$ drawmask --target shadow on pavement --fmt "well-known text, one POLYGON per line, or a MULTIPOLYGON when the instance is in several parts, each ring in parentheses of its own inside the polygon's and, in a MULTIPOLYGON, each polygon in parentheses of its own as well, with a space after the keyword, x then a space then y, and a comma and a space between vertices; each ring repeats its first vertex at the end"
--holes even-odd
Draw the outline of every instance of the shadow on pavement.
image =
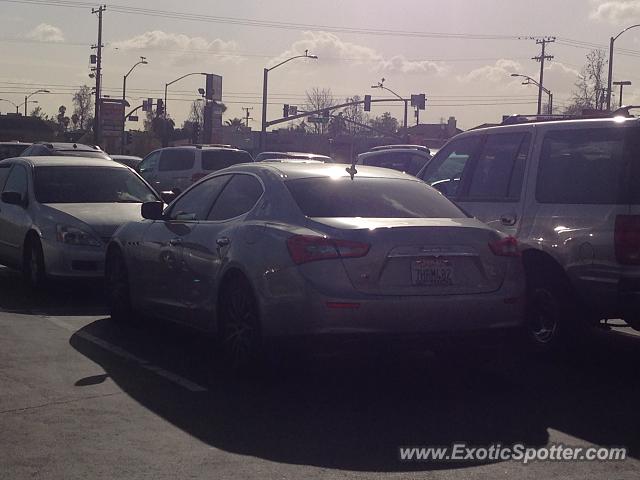
POLYGON ((17 272, 4 267, 0 267, 0 310, 24 314, 59 315, 83 315, 92 316, 105 315, 107 311, 104 300, 103 285, 102 280, 89 280, 49 281, 40 292, 31 292, 25 288, 21 275, 17 272))
POLYGON ((534 447, 547 444, 549 427, 598 445, 628 446, 630 456, 640 457, 639 416, 640 391, 637 387, 640 340, 604 332, 596 334, 589 355, 569 355, 561 362, 521 360, 514 352, 461 350, 430 358, 409 353, 392 356, 367 352, 343 357, 294 360, 270 379, 250 382, 233 381, 224 376, 211 375, 211 341, 201 335, 159 322, 136 328, 118 327, 105 318, 86 326, 69 340, 72 346, 93 361, 99 363, 124 392, 151 411, 209 445, 230 452, 286 463, 362 471, 407 471, 467 467, 472 464, 430 463, 405 463, 398 461, 399 446, 446 446, 460 441, 481 447, 496 442, 506 445, 520 442, 534 447), (86 340, 95 336, 153 364, 208 387, 206 392, 192 392, 131 364, 86 340))

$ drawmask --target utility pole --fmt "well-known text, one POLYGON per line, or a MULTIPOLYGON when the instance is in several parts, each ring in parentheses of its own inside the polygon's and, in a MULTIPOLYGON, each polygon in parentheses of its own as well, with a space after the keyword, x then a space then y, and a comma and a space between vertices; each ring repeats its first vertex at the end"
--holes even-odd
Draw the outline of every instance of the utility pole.
POLYGON ((245 124, 246 128, 249 128, 249 121, 254 119, 250 117, 250 111, 253 110, 253 107, 242 107, 246 114, 245 115, 245 124))
POLYGON ((619 94, 619 107, 622 108, 623 104, 623 87, 626 86, 631 86, 633 82, 629 81, 615 81, 614 80, 613 85, 618 86, 620 87, 619 94))
POLYGON ((546 43, 554 43, 557 39, 554 37, 544 37, 536 39, 536 44, 541 45, 541 55, 536 57, 532 57, 532 60, 537 60, 540 64, 540 68, 539 87, 537 107, 537 114, 540 115, 542 111, 542 96, 544 89, 543 85, 544 75, 544 68, 545 60, 552 60, 555 56, 546 54, 546 43))
POLYGON ((101 99, 102 59, 102 25, 103 13, 106 9, 106 5, 102 5, 97 9, 92 9, 92 14, 98 14, 98 36, 97 45, 92 48, 96 49, 97 56, 96 67, 96 81, 94 127, 94 144, 99 145, 101 141, 101 99))

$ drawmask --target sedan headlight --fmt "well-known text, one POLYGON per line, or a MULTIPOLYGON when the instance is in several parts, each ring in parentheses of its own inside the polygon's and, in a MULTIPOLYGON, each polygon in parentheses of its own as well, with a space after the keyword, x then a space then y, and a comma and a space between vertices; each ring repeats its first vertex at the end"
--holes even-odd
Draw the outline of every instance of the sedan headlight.
POLYGON ((63 225, 57 225, 56 229, 57 231, 57 240, 63 243, 72 245, 89 246, 101 246, 101 241, 94 236, 94 235, 83 230, 75 227, 63 225))

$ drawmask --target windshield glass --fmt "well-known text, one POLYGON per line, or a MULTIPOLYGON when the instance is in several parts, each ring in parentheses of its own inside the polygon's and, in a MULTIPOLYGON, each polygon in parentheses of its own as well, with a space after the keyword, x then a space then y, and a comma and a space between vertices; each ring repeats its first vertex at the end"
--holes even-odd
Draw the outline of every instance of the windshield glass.
POLYGON ((466 216, 461 210, 435 190, 421 182, 399 179, 356 177, 353 181, 347 177, 336 179, 321 177, 323 178, 309 178, 287 181, 286 185, 303 213, 309 217, 352 217, 375 218, 462 218, 466 216))
POLYGON ((154 192, 130 170, 123 168, 68 166, 43 166, 35 168, 34 177, 34 193, 39 203, 140 203, 159 200, 154 192))

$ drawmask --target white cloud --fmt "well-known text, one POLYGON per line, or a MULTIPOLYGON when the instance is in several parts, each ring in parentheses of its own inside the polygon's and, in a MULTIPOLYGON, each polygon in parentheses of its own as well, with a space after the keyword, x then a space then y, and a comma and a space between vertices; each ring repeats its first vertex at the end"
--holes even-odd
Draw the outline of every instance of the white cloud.
POLYGON ((292 56, 302 54, 306 49, 311 54, 317 55, 324 65, 334 62, 339 62, 344 65, 359 66, 366 65, 372 72, 399 72, 407 74, 422 73, 444 74, 448 70, 448 66, 442 63, 425 60, 411 60, 401 55, 396 55, 386 58, 380 53, 369 47, 341 40, 338 36, 332 33, 320 31, 316 32, 303 32, 303 38, 293 43, 290 48, 273 60, 270 64, 276 64, 292 56))
POLYGON ((64 36, 63 31, 59 28, 49 24, 41 23, 30 31, 25 36, 30 39, 43 42, 48 42, 59 43, 64 42, 64 36))
POLYGON ((600 1, 591 12, 591 18, 597 20, 605 20, 614 23, 626 23, 640 20, 640 0, 610 0, 605 2, 600 1))
POLYGON ((240 57, 234 55, 238 47, 236 42, 219 39, 208 40, 201 37, 191 37, 183 34, 169 33, 158 30, 146 32, 128 39, 114 42, 110 45, 114 48, 122 50, 162 50, 167 52, 168 56, 173 59, 174 63, 202 62, 203 55, 215 54, 218 59, 240 61, 240 57))
POLYGON ((460 82, 467 83, 478 81, 487 80, 494 83, 503 82, 503 83, 507 81, 512 73, 522 73, 523 67, 519 62, 507 59, 498 59, 494 65, 488 65, 475 69, 464 75, 457 76, 457 78, 460 82))

